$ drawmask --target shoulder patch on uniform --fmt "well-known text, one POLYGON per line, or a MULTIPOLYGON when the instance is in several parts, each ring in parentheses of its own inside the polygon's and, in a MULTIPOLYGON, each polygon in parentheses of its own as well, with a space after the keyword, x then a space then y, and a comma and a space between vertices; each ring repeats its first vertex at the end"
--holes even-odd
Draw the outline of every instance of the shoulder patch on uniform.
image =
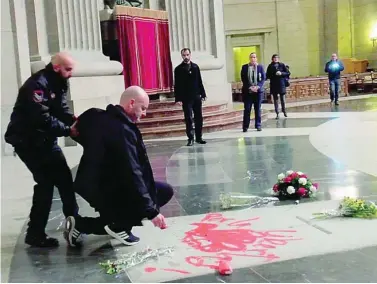
POLYGON ((33 100, 38 103, 42 102, 43 98, 43 93, 45 93, 41 90, 35 90, 33 94, 33 100))

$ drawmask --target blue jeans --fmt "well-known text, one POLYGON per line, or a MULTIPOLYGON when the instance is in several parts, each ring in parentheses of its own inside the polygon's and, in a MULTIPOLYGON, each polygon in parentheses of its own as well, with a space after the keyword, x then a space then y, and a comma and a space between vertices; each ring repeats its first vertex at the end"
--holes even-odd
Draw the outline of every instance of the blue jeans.
POLYGON ((329 79, 330 89, 330 97, 331 101, 334 101, 334 98, 337 103, 338 99, 339 91, 341 81, 339 80, 341 79, 329 79))

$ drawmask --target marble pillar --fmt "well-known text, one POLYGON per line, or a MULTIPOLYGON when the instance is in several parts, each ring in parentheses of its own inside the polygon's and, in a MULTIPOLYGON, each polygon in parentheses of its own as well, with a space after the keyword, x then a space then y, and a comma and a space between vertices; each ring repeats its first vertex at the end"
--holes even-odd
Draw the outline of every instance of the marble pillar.
POLYGON ((13 151, 12 146, 4 142, 4 134, 10 119, 10 115, 17 97, 18 90, 21 85, 30 75, 29 47, 27 33, 26 10, 24 1, 12 0, 2 0, 1 4, 1 155, 12 155, 13 151))
MULTIPOLYGON (((103 7, 99 0, 25 0, 28 11, 27 19, 29 26, 28 33, 30 45, 31 72, 36 72, 50 62, 51 56, 61 51, 68 52, 77 62, 70 83, 68 98, 70 106, 77 116, 89 108, 93 107, 104 108, 110 103, 118 103, 120 95, 124 90, 124 82, 122 72, 123 67, 120 62, 112 61, 102 53, 99 12, 103 7)), ((72 140, 66 138, 62 145, 75 144, 72 140)))
POLYGON ((62 51, 67 51, 76 59, 77 65, 73 76, 92 76, 115 75, 119 74, 122 70, 122 66, 119 62, 111 61, 103 55, 102 50, 100 30, 99 11, 101 8, 98 1, 88 0, 26 0, 28 9, 29 39, 31 50, 31 54, 32 67, 42 61, 46 64, 50 59, 50 55, 62 51))
POLYGON ((223 0, 165 0, 164 4, 169 16, 169 27, 172 63, 175 68, 181 61, 180 50, 185 47, 191 48, 192 54, 192 60, 201 67, 204 84, 208 94, 208 101, 227 101, 231 107, 232 100, 230 83, 228 83, 225 63, 226 61, 223 13, 223 0))

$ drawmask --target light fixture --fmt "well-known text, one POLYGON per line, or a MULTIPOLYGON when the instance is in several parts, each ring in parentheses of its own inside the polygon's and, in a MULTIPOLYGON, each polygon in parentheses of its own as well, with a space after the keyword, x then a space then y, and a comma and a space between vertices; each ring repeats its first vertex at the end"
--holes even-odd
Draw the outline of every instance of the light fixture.
POLYGON ((370 35, 370 40, 372 41, 373 45, 374 48, 376 41, 377 43, 377 22, 372 29, 372 31, 370 35))

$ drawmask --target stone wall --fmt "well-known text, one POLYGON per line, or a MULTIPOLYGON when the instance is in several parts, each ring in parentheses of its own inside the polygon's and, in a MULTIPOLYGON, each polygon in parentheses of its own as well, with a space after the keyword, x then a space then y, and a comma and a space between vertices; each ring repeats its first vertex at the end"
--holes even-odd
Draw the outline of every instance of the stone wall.
MULTIPOLYGON (((298 77, 323 74, 324 65, 334 51, 342 58, 354 57, 360 59, 368 59, 372 66, 376 66, 377 48, 373 47, 369 37, 373 24, 377 24, 377 0, 224 0, 224 17, 227 46, 228 80, 233 81, 234 73, 240 70, 233 70, 232 48, 238 46, 245 46, 259 44, 261 47, 262 55, 259 61, 264 64, 269 64, 272 53, 279 53, 282 61, 290 65, 292 76, 298 77)), ((245 64, 249 59, 245 58, 245 64)))
POLYGON ((372 42, 369 37, 372 30, 377 24, 377 0, 353 0, 353 31, 354 37, 353 41, 354 51, 354 56, 359 59, 368 59, 371 67, 377 68, 377 41, 373 48, 372 42))

